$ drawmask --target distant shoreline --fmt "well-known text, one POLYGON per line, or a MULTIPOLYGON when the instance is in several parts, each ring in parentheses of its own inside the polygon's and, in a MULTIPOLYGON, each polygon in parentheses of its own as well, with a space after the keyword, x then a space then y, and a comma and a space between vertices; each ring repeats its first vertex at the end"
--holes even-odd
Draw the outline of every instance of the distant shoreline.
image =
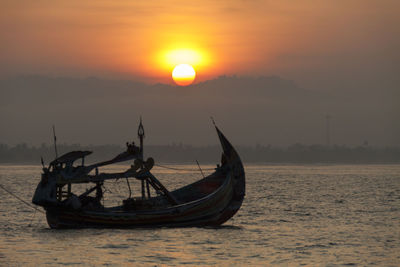
MULTIPOLYGON (((287 147, 265 146, 258 145, 256 146, 237 146, 236 148, 244 164, 269 165, 292 164, 290 165, 310 164, 400 164, 400 147, 389 147, 379 148, 368 146, 356 146, 358 147, 311 145, 295 144, 287 147)), ((215 164, 220 162, 222 149, 216 145, 212 146, 198 147, 180 144, 174 144, 170 145, 149 145, 145 147, 144 158, 153 157, 158 164, 196 164, 196 160, 201 164, 215 164)), ((44 144, 39 147, 30 146, 24 143, 13 146, 10 146, 0 143, 0 165, 9 165, 33 165, 39 164, 42 156, 46 165, 55 158, 54 146, 44 144)), ((70 145, 61 143, 58 147, 59 156, 67 152, 79 150, 86 151, 93 151, 93 154, 88 155, 85 160, 87 164, 111 159, 127 149, 117 145, 87 146, 76 144, 70 145)))

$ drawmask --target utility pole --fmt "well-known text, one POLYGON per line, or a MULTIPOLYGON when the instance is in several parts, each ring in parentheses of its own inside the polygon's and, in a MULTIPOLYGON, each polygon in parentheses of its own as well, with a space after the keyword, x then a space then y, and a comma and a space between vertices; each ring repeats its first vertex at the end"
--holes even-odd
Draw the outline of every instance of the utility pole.
POLYGON ((327 114, 326 117, 326 146, 329 147, 330 145, 330 121, 332 117, 330 116, 332 115, 327 114))

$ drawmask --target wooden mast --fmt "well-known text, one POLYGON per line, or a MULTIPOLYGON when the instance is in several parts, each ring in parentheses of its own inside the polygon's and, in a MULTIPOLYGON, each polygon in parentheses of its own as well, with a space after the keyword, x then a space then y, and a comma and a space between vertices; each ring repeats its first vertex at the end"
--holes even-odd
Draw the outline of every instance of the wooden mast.
POLYGON ((138 136, 140 140, 140 154, 142 161, 143 159, 143 151, 144 149, 143 144, 143 140, 145 136, 144 128, 142 123, 142 119, 140 116, 140 123, 138 127, 138 136))
MULTIPOLYGON (((143 149, 144 151, 143 144, 143 140, 145 135, 144 130, 144 128, 142 123, 142 119, 140 116, 140 123, 138 127, 138 136, 140 140, 140 158, 143 162, 143 149)), ((141 183, 141 189, 142 199, 145 199, 146 195, 145 194, 145 182, 142 178, 141 183)))

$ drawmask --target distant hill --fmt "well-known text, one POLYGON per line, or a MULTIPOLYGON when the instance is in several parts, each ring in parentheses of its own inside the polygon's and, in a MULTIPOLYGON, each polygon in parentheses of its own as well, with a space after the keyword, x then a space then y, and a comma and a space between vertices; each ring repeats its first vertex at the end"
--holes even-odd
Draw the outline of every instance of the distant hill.
POLYGON ((332 144, 361 145, 366 141, 373 145, 381 146, 400 145, 400 125, 397 121, 400 109, 390 95, 379 96, 366 94, 355 94, 341 90, 335 91, 312 91, 300 87, 294 82, 277 76, 255 77, 222 76, 215 79, 184 87, 161 84, 152 85, 126 80, 115 80, 96 78, 80 78, 33 76, 20 76, 0 80, 0 141, 4 143, 15 144, 25 141, 31 144, 39 144, 51 140, 51 125, 56 124, 58 136, 64 142, 90 144, 124 143, 134 138, 139 117, 143 117, 147 136, 146 143, 153 144, 185 143, 202 146, 216 144, 217 140, 209 118, 213 116, 218 124, 234 144, 249 145, 261 144, 288 145, 293 143, 314 144, 326 144, 326 115, 331 114, 330 136, 332 144))

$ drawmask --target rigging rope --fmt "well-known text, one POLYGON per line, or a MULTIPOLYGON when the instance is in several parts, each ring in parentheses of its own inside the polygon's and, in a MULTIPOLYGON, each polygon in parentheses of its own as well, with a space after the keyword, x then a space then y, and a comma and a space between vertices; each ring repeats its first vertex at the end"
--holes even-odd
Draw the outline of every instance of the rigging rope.
MULTIPOLYGON (((0 183, 0 188, 1 188, 9 194, 26 205, 33 209, 42 213, 46 213, 44 211, 32 205, 21 198, 6 188, 1 184, 0 183)), ((183 171, 199 171, 199 169, 178 168, 165 166, 164 165, 154 164, 155 165, 162 168, 174 170, 183 171)), ((202 170, 215 170, 215 168, 205 168, 202 170)))
MULTIPOLYGON (((170 167, 162 165, 156 164, 154 164, 154 165, 162 168, 174 170, 185 171, 196 171, 196 172, 200 170, 198 169, 192 169, 184 168, 186 169, 180 168, 170 167)), ((215 168, 201 168, 204 170, 215 170, 215 168)))
POLYGON ((46 213, 45 212, 41 210, 22 199, 18 196, 13 193, 7 189, 2 185, 0 183, 0 188, 1 188, 12 196, 19 200, 28 206, 42 213, 46 213))

